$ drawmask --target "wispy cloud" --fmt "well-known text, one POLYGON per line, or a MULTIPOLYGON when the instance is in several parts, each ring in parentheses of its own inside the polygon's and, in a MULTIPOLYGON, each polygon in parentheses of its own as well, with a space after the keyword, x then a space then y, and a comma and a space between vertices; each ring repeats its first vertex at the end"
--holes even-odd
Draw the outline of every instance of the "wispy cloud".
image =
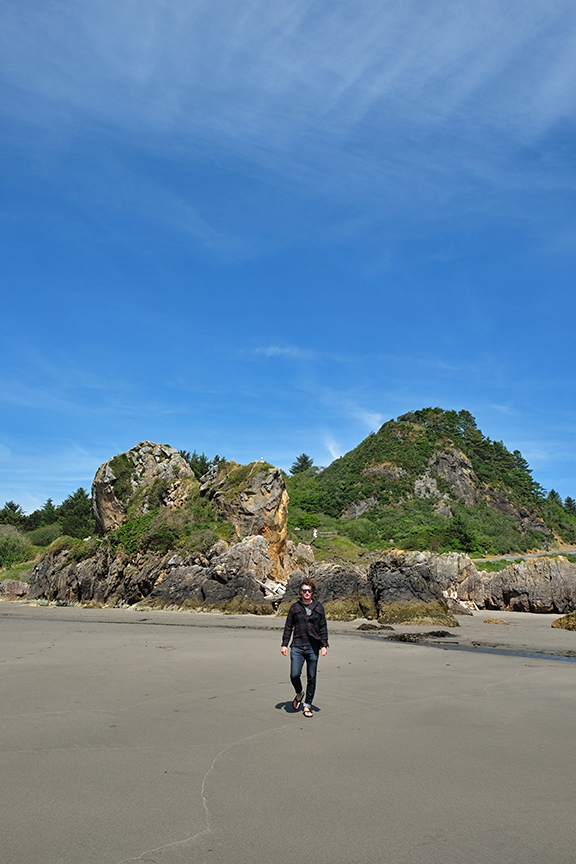
POLYGON ((313 352, 294 346, 288 345, 284 346, 280 345, 269 345, 256 348, 253 352, 256 355, 267 357, 284 357, 290 359, 296 359, 300 360, 313 358, 315 356, 313 352))
MULTIPOLYGON (((36 4, 31 17, 29 4, 7 0, 0 13, 0 38, 5 113, 33 126, 44 126, 61 142, 72 139, 82 130, 97 127, 137 136, 141 148, 170 148, 185 154, 207 144, 234 150, 247 159, 293 173, 297 161, 301 171, 325 175, 328 160, 335 178, 341 178, 343 165, 373 186, 403 185, 416 174, 423 187, 455 172, 482 178, 493 171, 515 183, 506 155, 540 138, 561 120, 573 116, 576 99, 573 59, 576 42, 576 9, 569 0, 513 0, 506 4, 493 0, 472 6, 451 0, 434 3, 363 0, 351 5, 297 0, 280 5, 259 0, 144 0, 136 6, 128 0, 36 4)), ((209 231, 192 216, 194 230, 209 231)))
POLYGON ((340 447, 330 433, 324 436, 323 442, 330 455, 333 461, 343 455, 344 451, 340 447))

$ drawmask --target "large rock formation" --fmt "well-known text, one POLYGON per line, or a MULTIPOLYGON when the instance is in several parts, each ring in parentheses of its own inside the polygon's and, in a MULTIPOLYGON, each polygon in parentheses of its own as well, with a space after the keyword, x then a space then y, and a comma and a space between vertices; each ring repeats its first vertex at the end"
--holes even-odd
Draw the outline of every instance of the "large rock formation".
POLYGON ((207 552, 206 566, 198 565, 198 556, 181 557, 172 553, 137 553, 129 558, 121 549, 114 554, 108 547, 100 549, 96 554, 78 562, 74 547, 61 549, 46 556, 33 572, 28 599, 45 599, 59 603, 115 606, 142 603, 153 608, 180 607, 192 609, 273 613, 272 596, 266 586, 273 569, 273 562, 269 554, 267 540, 260 536, 248 538, 224 551, 220 542, 207 552))
POLYGON ((292 573, 287 583, 285 595, 278 614, 286 614, 290 606, 298 597, 299 584, 305 577, 313 578, 317 587, 316 597, 324 606, 327 617, 331 620, 353 620, 357 618, 376 618, 377 612, 372 590, 365 573, 358 568, 351 565, 345 566, 321 563, 309 568, 309 572, 305 574, 298 570, 292 573))
POLYGON ((408 552, 394 550, 384 554, 370 566, 368 578, 372 588, 380 623, 413 623, 442 624, 446 626, 456 626, 457 622, 448 612, 444 591, 450 589, 457 580, 459 574, 467 571, 470 561, 467 557, 453 553, 441 556, 426 552, 408 552))
POLYGON ((171 446, 144 441, 122 454, 116 456, 101 465, 96 474, 92 486, 92 504, 98 532, 102 534, 119 527, 128 517, 128 513, 133 519, 164 503, 174 507, 175 490, 182 484, 173 485, 184 478, 193 478, 194 474, 186 460, 171 446))
POLYGON ((65 546, 45 556, 32 572, 28 600, 44 599, 65 604, 89 603, 113 606, 134 604, 149 594, 158 577, 165 569, 170 556, 159 552, 137 553, 129 558, 122 549, 115 552, 108 547, 103 547, 90 557, 78 562, 75 547, 65 546))
POLYGON ((457 589, 460 598, 473 600, 480 608, 545 613, 549 612, 566 613, 576 609, 576 566, 562 556, 530 559, 516 563, 496 573, 472 570, 467 577, 459 581, 457 589))
POLYGON ((180 606, 191 609, 201 609, 268 614, 274 613, 273 596, 267 588, 274 565, 269 552, 268 540, 261 536, 252 536, 233 546, 227 551, 212 558, 208 567, 202 568, 176 555, 171 558, 165 572, 160 575, 144 606, 158 608, 169 606, 180 606))
POLYGON ((274 565, 271 576, 276 579, 286 579, 284 563, 287 547, 287 517, 288 495, 283 477, 280 471, 276 468, 265 465, 260 469, 258 463, 242 466, 231 463, 217 463, 201 480, 200 492, 212 500, 220 516, 233 524, 240 538, 255 535, 260 535, 266 538, 274 565))
POLYGON ((472 468, 472 464, 466 455, 457 449, 451 449, 447 451, 437 452, 430 457, 427 470, 414 482, 414 494, 418 497, 423 498, 432 497, 445 498, 438 488, 437 478, 444 480, 448 485, 453 496, 464 501, 467 506, 472 506, 478 501, 478 479, 472 468))

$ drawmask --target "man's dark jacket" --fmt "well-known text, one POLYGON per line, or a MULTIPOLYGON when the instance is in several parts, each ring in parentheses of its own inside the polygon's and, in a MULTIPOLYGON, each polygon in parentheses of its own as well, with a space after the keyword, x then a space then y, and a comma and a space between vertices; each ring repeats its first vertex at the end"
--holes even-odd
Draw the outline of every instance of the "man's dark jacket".
POLYGON ((320 646, 328 648, 328 629, 324 609, 321 603, 313 600, 311 604, 311 613, 308 617, 303 601, 298 600, 290 607, 285 624, 282 641, 282 646, 288 646, 292 630, 293 634, 292 646, 306 647, 311 644, 313 648, 320 646))

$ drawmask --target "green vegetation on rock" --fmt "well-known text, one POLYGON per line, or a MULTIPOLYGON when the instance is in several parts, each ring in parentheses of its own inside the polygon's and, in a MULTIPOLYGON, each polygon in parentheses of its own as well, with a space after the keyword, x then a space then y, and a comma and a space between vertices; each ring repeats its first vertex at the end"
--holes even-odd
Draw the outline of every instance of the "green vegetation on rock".
POLYGON ((439 408, 426 408, 389 421, 355 448, 321 471, 311 468, 296 473, 286 481, 290 497, 289 532, 295 541, 317 527, 321 533, 333 532, 366 549, 403 548, 440 552, 459 551, 481 556, 523 552, 546 545, 549 535, 561 542, 576 543, 576 517, 556 493, 549 496, 533 478, 527 462, 518 450, 511 452, 501 442, 489 440, 477 427, 474 417, 467 411, 445 411, 439 408), (436 465, 439 455, 452 459, 452 474, 442 476, 436 465))
POLYGON ((378 620, 380 624, 419 625, 430 626, 439 625, 449 627, 455 627, 459 626, 457 619, 448 613, 446 607, 438 602, 429 602, 399 603, 386 603, 381 609, 378 620))
POLYGON ((557 619, 552 622, 551 627, 559 629, 563 629, 567 630, 572 631, 576 630, 576 612, 571 612, 557 619))

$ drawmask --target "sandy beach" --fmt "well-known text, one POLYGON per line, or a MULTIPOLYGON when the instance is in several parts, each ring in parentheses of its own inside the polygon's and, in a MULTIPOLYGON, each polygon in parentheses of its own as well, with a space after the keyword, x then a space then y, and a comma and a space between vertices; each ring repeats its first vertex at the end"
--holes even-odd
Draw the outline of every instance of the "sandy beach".
MULTIPOLYGON (((423 644, 398 643, 357 629, 359 622, 330 624, 330 654, 320 662, 315 717, 310 720, 292 712, 287 660, 279 653, 281 619, 108 609, 95 610, 2 603, 0 609, 2 720, 2 864, 117 864, 132 861, 178 864, 311 861, 395 864, 574 862, 573 802, 576 791, 573 727, 576 704, 576 634, 549 627, 556 616, 480 611, 442 638, 429 636, 423 644), (504 618, 509 624, 483 624, 485 617, 504 618)), ((427 633, 437 628, 395 627, 395 633, 427 633)))

